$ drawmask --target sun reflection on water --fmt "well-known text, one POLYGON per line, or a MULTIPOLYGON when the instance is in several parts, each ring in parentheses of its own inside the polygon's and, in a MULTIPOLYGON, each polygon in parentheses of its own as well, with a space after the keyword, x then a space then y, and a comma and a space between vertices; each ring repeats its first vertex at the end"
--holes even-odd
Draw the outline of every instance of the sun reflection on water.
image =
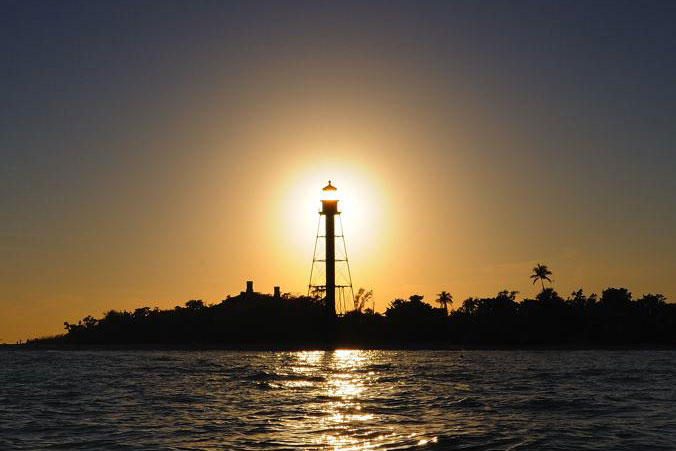
POLYGON ((293 357, 277 368, 278 373, 291 372, 290 379, 281 383, 284 388, 292 390, 311 390, 316 400, 305 410, 302 419, 285 420, 281 426, 284 431, 293 435, 302 435, 306 441, 310 435, 312 444, 319 449, 332 449, 336 451, 381 449, 389 445, 406 443, 412 446, 436 443, 437 437, 425 436, 419 431, 412 432, 388 418, 382 413, 372 408, 371 398, 377 394, 381 397, 389 395, 391 387, 385 388, 379 381, 379 376, 369 366, 374 363, 374 351, 350 350, 318 351, 293 353, 293 357))

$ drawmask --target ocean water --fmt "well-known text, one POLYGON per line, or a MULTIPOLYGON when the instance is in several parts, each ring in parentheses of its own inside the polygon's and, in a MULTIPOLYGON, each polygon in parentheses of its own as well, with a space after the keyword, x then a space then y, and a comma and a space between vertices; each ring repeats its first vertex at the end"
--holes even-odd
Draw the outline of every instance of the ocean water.
POLYGON ((0 350, 0 449, 177 449, 186 450, 311 449, 354 450, 369 449, 570 449, 626 449, 639 450, 676 449, 676 351, 363 351, 355 350, 308 352, 166 351, 35 351, 0 350))

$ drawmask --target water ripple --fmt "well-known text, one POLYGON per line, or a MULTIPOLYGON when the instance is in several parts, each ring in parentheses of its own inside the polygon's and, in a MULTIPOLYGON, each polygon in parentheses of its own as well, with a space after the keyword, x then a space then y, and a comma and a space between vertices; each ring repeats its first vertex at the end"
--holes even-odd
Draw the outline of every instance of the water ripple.
POLYGON ((671 351, 462 351, 445 351, 193 352, 137 351, 103 352, 1 351, 0 360, 0 450, 25 449, 303 449, 310 450, 391 449, 674 449, 676 438, 676 392, 672 382, 676 378, 675 352, 671 351))

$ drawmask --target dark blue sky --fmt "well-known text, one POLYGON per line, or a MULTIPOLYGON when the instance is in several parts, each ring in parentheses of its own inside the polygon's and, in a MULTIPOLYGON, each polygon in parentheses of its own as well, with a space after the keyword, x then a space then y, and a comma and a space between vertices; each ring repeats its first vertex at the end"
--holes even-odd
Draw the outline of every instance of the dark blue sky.
POLYGON ((233 89, 259 59, 287 58, 302 69, 317 70, 327 55, 334 55, 358 74, 360 62, 376 55, 387 62, 384 71, 396 71, 399 62, 459 84, 449 90, 471 88, 473 95, 491 103, 496 115, 530 130, 531 135, 557 144, 531 149, 533 158, 557 158, 555 154, 566 153, 564 164, 580 164, 580 169, 594 168, 600 177, 640 178, 667 177, 674 166, 674 119, 676 66, 675 7, 673 2, 390 2, 76 2, 55 2, 3 1, 0 28, 4 67, 0 76, 3 104, 0 117, 3 155, 13 169, 2 178, 25 177, 42 158, 51 169, 83 158, 69 140, 114 139, 119 130, 152 121, 152 116, 195 95, 209 96, 208 89, 225 80, 224 89, 233 89), (594 142, 593 149, 578 141, 594 142))
MULTIPOLYGON (((290 174, 305 154, 297 149, 302 138, 309 147, 338 142, 362 143, 362 153, 334 151, 337 157, 361 162, 412 207, 402 215, 420 219, 401 228, 419 239, 410 286, 437 291, 449 274, 482 266, 496 273, 545 259, 567 284, 562 291, 583 285, 594 290, 615 282, 676 296, 676 287, 668 277, 676 268, 676 149, 676 3, 645 1, 246 2, 186 1, 21 1, 0 2, 0 100, 0 225, 1 285, 14 285, 9 294, 35 307, 49 293, 58 293, 69 312, 82 312, 87 291, 74 285, 110 293, 100 302, 121 298, 130 276, 119 268, 138 258, 117 254, 121 242, 131 243, 140 255, 173 246, 179 230, 193 230, 182 218, 201 214, 209 222, 208 204, 238 205, 239 216, 251 221, 247 196, 267 197, 252 172, 271 179, 261 167, 290 174), (88 258, 108 262, 120 271, 109 286, 81 271, 88 258), (436 270, 443 251, 458 256, 447 274, 436 270), (460 239, 434 243, 449 222, 460 239), (45 285, 32 288, 31 279, 44 276, 45 285), (53 273, 53 265, 63 265, 63 273, 53 273), (163 229, 170 221, 177 229, 163 229)), ((475 291, 459 287, 460 297, 504 287, 499 275, 474 278, 475 291)), ((206 285, 205 298, 240 284, 238 273, 221 285, 206 285)), ((376 285, 387 276, 364 270, 376 285)), ((186 268, 164 268, 178 279, 186 268)), ((189 296, 181 286, 169 292, 189 296)), ((237 250, 237 239, 223 247, 237 250)), ((159 299, 169 291, 150 291, 159 299)), ((147 276, 149 287, 162 283, 147 276)))

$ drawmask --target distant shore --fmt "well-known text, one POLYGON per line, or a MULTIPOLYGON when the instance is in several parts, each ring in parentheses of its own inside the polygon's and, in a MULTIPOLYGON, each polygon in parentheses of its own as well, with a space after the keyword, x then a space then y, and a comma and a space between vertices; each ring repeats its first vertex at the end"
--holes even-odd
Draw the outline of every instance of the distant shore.
POLYGON ((130 311, 108 311, 100 318, 88 316, 75 323, 64 322, 66 332, 60 335, 31 339, 20 349, 89 350, 139 349, 144 350, 211 350, 280 351, 352 349, 395 350, 509 350, 518 349, 541 350, 628 349, 676 349, 676 304, 667 303, 662 295, 646 294, 636 300, 625 288, 607 288, 600 296, 586 295, 580 290, 563 299, 552 288, 546 288, 534 298, 516 302, 516 292, 501 291, 493 298, 467 298, 458 309, 449 311, 443 306, 434 308, 419 295, 393 300, 383 315, 356 305, 354 310, 338 316, 320 297, 260 294, 252 291, 228 298, 219 304, 206 305, 200 300, 190 300, 172 309, 143 307, 130 311))
POLYGON ((416 351, 474 351, 478 350, 493 351, 511 351, 515 350, 534 351, 572 351, 595 350, 620 351, 643 350, 676 350, 676 345, 664 344, 635 344, 613 345, 585 344, 547 345, 456 345, 445 343, 428 343, 373 345, 338 344, 334 346, 302 345, 291 346, 271 345, 230 345, 208 344, 137 344, 86 345, 66 344, 32 344, 0 344, 0 350, 33 351, 177 351, 221 351, 280 352, 319 351, 352 350, 416 351))

